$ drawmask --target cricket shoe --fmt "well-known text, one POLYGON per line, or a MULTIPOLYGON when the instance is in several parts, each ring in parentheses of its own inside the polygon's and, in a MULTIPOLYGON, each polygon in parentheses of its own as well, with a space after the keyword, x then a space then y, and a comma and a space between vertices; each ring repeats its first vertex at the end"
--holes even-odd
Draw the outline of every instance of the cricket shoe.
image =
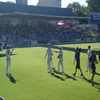
POLYGON ((75 73, 71 75, 73 75, 75 78, 76 74, 75 73))
POLYGON ((10 74, 6 73, 6 77, 7 76, 10 74))
POLYGON ((88 71, 89 70, 85 71, 88 72, 88 71))
POLYGON ((79 75, 82 76, 83 76, 83 74, 79 75))
POLYGON ((92 85, 93 86, 94 86, 93 82, 92 85))
POLYGON ((11 75, 10 71, 9 74, 10 75, 11 75))
POLYGON ((48 73, 51 73, 49 70, 48 73))

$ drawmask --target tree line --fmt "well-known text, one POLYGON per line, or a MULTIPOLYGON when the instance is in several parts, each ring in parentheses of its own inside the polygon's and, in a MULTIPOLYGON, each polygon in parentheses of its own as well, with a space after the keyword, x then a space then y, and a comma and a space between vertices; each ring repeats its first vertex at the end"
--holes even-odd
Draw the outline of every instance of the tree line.
MULTIPOLYGON (((80 16, 87 17, 89 12, 100 12, 100 0, 86 0, 87 4, 87 6, 82 5, 81 6, 79 2, 75 2, 68 4, 67 8, 72 8, 73 12, 78 16, 80 16)), ((81 20, 81 22, 87 23, 87 20, 83 19, 85 20, 81 20)))

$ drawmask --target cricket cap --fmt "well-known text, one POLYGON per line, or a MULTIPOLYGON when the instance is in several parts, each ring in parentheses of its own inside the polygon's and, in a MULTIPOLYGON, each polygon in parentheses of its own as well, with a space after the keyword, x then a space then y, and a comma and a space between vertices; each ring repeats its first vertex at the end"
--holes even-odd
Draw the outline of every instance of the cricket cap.
POLYGON ((46 45, 50 46, 52 44, 49 43, 46 45))
POLYGON ((57 48, 62 49, 62 47, 60 46, 57 48))

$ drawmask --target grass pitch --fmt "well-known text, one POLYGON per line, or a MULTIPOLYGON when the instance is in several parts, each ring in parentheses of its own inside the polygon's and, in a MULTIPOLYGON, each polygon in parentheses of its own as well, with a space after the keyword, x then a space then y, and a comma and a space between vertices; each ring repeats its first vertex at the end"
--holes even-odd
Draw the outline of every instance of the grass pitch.
MULTIPOLYGON (((47 58, 45 61, 44 58, 47 48, 45 47, 41 47, 21 48, 16 48, 14 51, 12 56, 11 57, 11 71, 12 75, 8 77, 6 75, 6 62, 5 49, 4 51, 0 51, 0 96, 1 96, 5 98, 5 100, 95 100, 93 99, 98 100, 100 99, 100 63, 98 64, 96 64, 96 72, 97 72, 94 79, 95 84, 93 88, 91 85, 90 80, 92 74, 91 73, 89 74, 85 72, 87 67, 87 57, 86 50, 88 46, 89 45, 91 45, 93 50, 95 50, 95 52, 97 55, 97 60, 98 58, 98 48, 100 44, 100 43, 93 43, 89 44, 73 44, 62 45, 63 49, 64 59, 64 69, 65 73, 63 74, 57 74, 56 72, 58 68, 58 62, 57 55, 59 54, 54 53, 53 58, 53 62, 55 69, 51 74, 49 73, 48 75, 47 64, 47 58), (78 70, 75 78, 71 75, 74 73, 75 69, 75 65, 73 65, 74 55, 75 54, 74 50, 77 46, 82 48, 83 49, 81 53, 81 66, 84 76, 85 77, 81 77, 80 75, 80 71, 78 70)), ((52 45, 52 50, 58 50, 58 45, 54 45, 53 47, 52 45)), ((60 71, 62 71, 61 68, 60 71)))

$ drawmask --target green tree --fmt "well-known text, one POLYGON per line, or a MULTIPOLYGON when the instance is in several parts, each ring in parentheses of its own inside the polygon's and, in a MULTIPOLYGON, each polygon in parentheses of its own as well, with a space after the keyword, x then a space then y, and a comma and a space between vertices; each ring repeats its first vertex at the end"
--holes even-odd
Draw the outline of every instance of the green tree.
POLYGON ((77 12, 77 11, 80 7, 81 6, 78 2, 74 2, 74 3, 68 5, 67 8, 72 8, 72 9, 74 13, 77 12))
POLYGON ((100 12, 100 0, 86 0, 87 4, 88 2, 89 11, 92 12, 100 12))
POLYGON ((78 3, 80 2, 73 2, 73 3, 68 5, 67 8, 72 8, 73 12, 78 16, 87 16, 88 15, 86 7, 83 5, 82 6, 78 3))
MULTIPOLYGON (((67 8, 72 8, 73 12, 78 16, 80 16, 84 17, 88 16, 88 10, 89 8, 84 6, 83 4, 82 6, 78 3, 80 2, 73 2, 73 3, 68 5, 67 8)), ((88 23, 88 20, 86 19, 79 19, 80 23, 88 23)))

